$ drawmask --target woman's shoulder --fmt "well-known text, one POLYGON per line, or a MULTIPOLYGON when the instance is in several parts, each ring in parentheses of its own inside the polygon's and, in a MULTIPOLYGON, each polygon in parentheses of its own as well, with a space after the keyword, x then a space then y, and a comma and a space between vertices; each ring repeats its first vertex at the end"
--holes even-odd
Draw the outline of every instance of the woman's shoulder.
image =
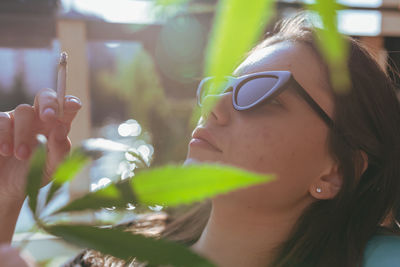
POLYGON ((363 267, 400 267, 400 236, 396 235, 375 235, 368 243, 364 255, 364 260, 363 267))

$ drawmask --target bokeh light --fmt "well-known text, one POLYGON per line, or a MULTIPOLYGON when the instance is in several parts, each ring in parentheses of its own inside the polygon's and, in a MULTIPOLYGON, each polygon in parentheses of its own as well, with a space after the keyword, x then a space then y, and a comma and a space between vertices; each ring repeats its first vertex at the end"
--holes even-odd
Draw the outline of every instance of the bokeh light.
POLYGON ((91 191, 95 191, 105 187, 109 184, 111 183, 111 179, 107 178, 108 177, 104 177, 100 179, 99 179, 97 183, 92 183, 91 186, 91 191))
POLYGON ((371 36, 376 36, 381 33, 382 25, 382 15, 380 11, 368 10, 342 10, 338 12, 338 29, 341 33, 350 35, 371 36))
POLYGON ((119 125, 118 130, 119 135, 123 137, 132 136, 136 136, 140 135, 142 129, 141 128, 140 124, 135 120, 131 119, 132 120, 127 120, 126 122, 119 125))

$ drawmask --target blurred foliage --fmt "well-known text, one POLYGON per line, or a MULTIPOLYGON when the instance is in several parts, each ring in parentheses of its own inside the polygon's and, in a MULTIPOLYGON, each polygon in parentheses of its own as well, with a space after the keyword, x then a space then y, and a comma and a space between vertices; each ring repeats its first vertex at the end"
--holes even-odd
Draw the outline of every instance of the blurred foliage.
POLYGON ((139 260, 139 261, 149 263, 149 266, 187 266, 210 267, 214 266, 212 263, 187 248, 184 245, 162 239, 158 240, 137 234, 133 234, 116 228, 101 228, 85 225, 59 224, 61 225, 51 225, 45 227, 46 231, 54 235, 62 238, 69 243, 85 248, 91 248, 103 253, 107 254, 126 261, 139 260))
POLYGON ((28 174, 26 188, 26 194, 28 197, 28 203, 33 215, 36 216, 37 214, 37 210, 38 196, 39 190, 42 185, 42 181, 44 174, 44 168, 46 160, 46 150, 43 145, 42 146, 39 142, 39 146, 36 150, 34 154, 30 163, 30 168, 28 174))
POLYGON ((193 106, 195 102, 192 100, 182 100, 168 99, 165 94, 163 89, 160 84, 159 75, 156 70, 152 59, 148 53, 142 48, 127 64, 122 60, 118 60, 116 71, 112 73, 104 71, 98 75, 98 83, 118 97, 118 98, 126 107, 128 115, 138 121, 146 131, 150 132, 152 143, 155 149, 153 165, 158 165, 176 161, 182 161, 186 155, 187 147, 187 143, 182 141, 183 138, 188 140, 191 132, 188 124, 193 106))
POLYGON ((205 70, 205 75, 220 77, 227 75, 231 75, 235 67, 243 60, 245 55, 255 44, 263 33, 268 22, 272 15, 274 10, 272 6, 274 0, 252 0, 251 5, 248 1, 232 0, 222 0, 218 2, 215 20, 207 50, 207 54, 205 70))
POLYGON ((322 24, 322 28, 318 28, 318 35, 317 40, 322 53, 329 65, 331 70, 330 76, 331 74, 332 85, 335 91, 339 93, 346 93, 349 88, 350 82, 348 74, 347 61, 348 49, 342 35, 339 32, 337 26, 337 12, 342 6, 338 4, 335 0, 317 0, 314 5, 309 5, 309 9, 316 12, 317 15, 322 24))
POLYGON ((79 199, 74 200, 54 213, 64 212, 79 211, 90 209, 97 210, 106 207, 113 206, 117 208, 125 208, 128 203, 140 203, 148 205, 156 205, 175 206, 185 204, 189 204, 200 201, 218 194, 225 193, 241 187, 245 187, 262 183, 272 180, 272 176, 265 177, 247 172, 236 168, 226 166, 208 165, 194 165, 185 167, 170 165, 140 172, 130 179, 126 179, 90 193, 79 199))
POLYGON ((126 120, 129 114, 127 112, 125 106, 126 100, 121 98, 112 90, 108 90, 104 87, 108 85, 103 83, 101 76, 105 73, 113 74, 116 67, 116 59, 112 51, 105 46, 104 43, 99 44, 97 43, 89 43, 88 46, 89 62, 90 66, 89 71, 89 77, 91 90, 90 91, 90 98, 92 103, 91 108, 91 121, 94 127, 99 127, 104 125, 108 121, 103 121, 109 117, 111 117, 118 121, 126 120))
POLYGON ((142 49, 133 58, 131 62, 127 63, 125 61, 117 59, 117 67, 114 73, 101 73, 99 77, 100 81, 105 87, 106 89, 110 90, 122 100, 129 100, 128 111, 146 128, 148 128, 150 124, 148 115, 154 108, 157 112, 164 113, 168 107, 164 92, 160 85, 160 82, 152 61, 149 55, 142 49))
POLYGON ((68 182, 76 176, 82 168, 86 165, 88 161, 88 157, 85 155, 79 149, 75 149, 63 162, 63 163, 56 171, 53 175, 52 183, 47 195, 46 204, 52 199, 55 193, 60 189, 62 185, 68 182))

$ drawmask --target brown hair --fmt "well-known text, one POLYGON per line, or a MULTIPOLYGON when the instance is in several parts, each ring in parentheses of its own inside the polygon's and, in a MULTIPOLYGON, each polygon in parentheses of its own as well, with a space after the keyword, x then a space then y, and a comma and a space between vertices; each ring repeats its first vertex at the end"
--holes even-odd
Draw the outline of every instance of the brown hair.
MULTIPOLYGON (((350 48, 348 62, 351 87, 347 94, 337 94, 332 90, 334 101, 334 121, 341 134, 332 130, 328 136, 330 151, 338 163, 343 179, 341 190, 334 199, 316 201, 306 209, 295 224, 289 237, 276 250, 276 257, 271 266, 278 267, 301 266, 348 267, 361 266, 366 245, 373 235, 384 232, 394 234, 399 232, 395 220, 400 202, 400 106, 396 97, 393 83, 366 49, 358 42, 351 38, 345 38, 350 48), (369 162, 367 169, 362 173, 365 159, 369 162)), ((329 77, 329 68, 318 51, 315 40, 315 29, 304 14, 300 14, 279 24, 271 34, 252 51, 277 43, 287 41, 304 44, 312 48, 329 77)), ((208 220, 211 204, 207 201, 196 205, 193 209, 174 219, 169 219, 161 237, 191 245, 199 238, 208 220)))

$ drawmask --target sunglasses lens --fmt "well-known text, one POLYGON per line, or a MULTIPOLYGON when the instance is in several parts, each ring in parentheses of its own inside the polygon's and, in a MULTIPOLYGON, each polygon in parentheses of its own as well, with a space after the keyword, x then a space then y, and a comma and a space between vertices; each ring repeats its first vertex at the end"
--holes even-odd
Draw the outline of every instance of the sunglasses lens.
POLYGON ((274 86, 278 82, 278 78, 270 77, 260 77, 258 78, 249 80, 244 82, 240 87, 235 96, 235 100, 237 105, 241 107, 245 107, 249 106, 253 104, 258 100, 269 92, 274 86))

